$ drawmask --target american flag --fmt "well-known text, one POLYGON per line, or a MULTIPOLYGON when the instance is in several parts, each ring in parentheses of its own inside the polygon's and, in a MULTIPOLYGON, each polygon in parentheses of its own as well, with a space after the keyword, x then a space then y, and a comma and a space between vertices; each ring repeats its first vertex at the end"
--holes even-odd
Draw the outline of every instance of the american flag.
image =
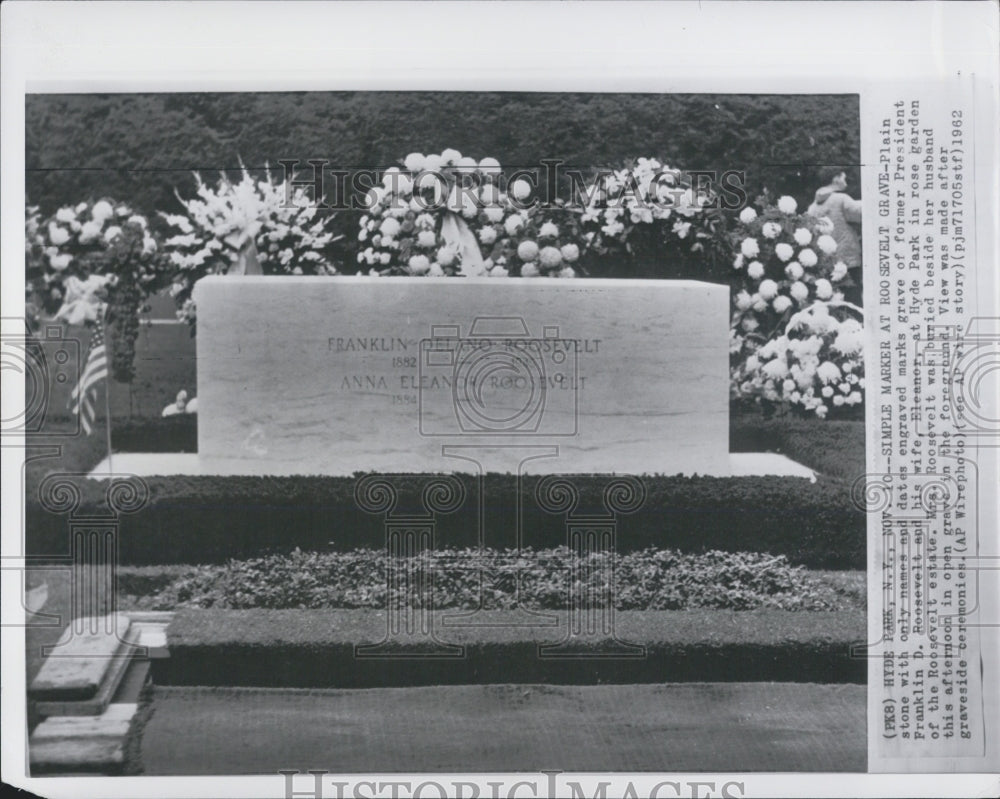
POLYGON ((87 435, 91 433, 95 412, 93 403, 96 397, 96 388, 99 381, 107 378, 107 361, 103 327, 100 320, 97 320, 91 339, 86 362, 79 381, 71 393, 70 406, 71 412, 79 417, 81 425, 87 435))

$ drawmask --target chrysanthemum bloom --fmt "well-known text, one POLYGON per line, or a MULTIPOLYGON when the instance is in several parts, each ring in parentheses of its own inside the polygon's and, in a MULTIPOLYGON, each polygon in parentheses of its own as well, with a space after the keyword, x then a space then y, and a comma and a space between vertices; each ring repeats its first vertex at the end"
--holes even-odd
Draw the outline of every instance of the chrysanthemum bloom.
POLYGON ((76 212, 71 208, 66 207, 58 210, 56 214, 56 219, 61 222, 70 223, 76 219, 76 212))
POLYGON ((790 286, 789 292, 792 297, 801 304, 803 302, 808 298, 808 287, 800 281, 797 281, 790 286))
POLYGON ((84 224, 79 235, 79 239, 81 243, 86 243, 92 240, 101 234, 103 223, 103 219, 99 220, 95 219, 84 224))
POLYGON ((444 271, 440 264, 436 262, 432 262, 427 273, 428 276, 437 277, 444 276, 444 271))
POLYGON ((741 251, 744 256, 748 258, 756 257, 759 253, 759 245, 756 239, 751 237, 746 237, 741 244, 741 251))
POLYGON ((504 211, 501 207, 496 206, 485 207, 483 212, 487 220, 493 223, 499 222, 503 219, 504 211))
POLYGON ((767 278, 761 282, 758 288, 758 291, 762 298, 769 301, 775 298, 778 291, 778 287, 776 282, 767 278))
POLYGON ((579 259, 580 253, 579 248, 576 244, 571 243, 563 245, 560 250, 563 260, 569 263, 572 263, 579 259))
POLYGON ((106 229, 104 233, 104 237, 105 241, 109 243, 122 233, 122 228, 116 225, 112 225, 106 229))
POLYGON ((539 236, 542 238, 554 238, 558 237, 559 233, 558 227, 553 222, 546 222, 539 228, 539 236))
POLYGON ((793 302, 788 296, 780 295, 773 299, 772 306, 777 314, 782 314, 792 306, 793 302))
POLYGON ((504 267, 499 265, 495 265, 488 273, 490 277, 507 277, 509 274, 508 270, 504 267))
POLYGON ((797 209, 797 203, 795 199, 786 195, 779 198, 777 204, 778 210, 787 215, 790 215, 795 213, 797 209))
POLYGON ((430 154, 425 157, 423 168, 425 172, 438 172, 444 167, 444 160, 440 155, 430 154))
POLYGON ((764 223, 762 227, 762 234, 765 238, 774 240, 780 233, 782 229, 780 225, 772 221, 764 223))
POLYGON ((558 276, 561 278, 575 278, 576 274, 575 270, 569 266, 565 266, 559 271, 558 276))
POLYGON ((788 367, 785 359, 779 357, 765 363, 760 371, 768 378, 774 380, 783 380, 788 374, 788 367))
POLYGON ((420 254, 409 257, 408 266, 412 273, 416 275, 421 275, 427 273, 430 268, 430 261, 425 255, 420 254))
POLYGON ((792 261, 785 267, 785 274, 792 280, 798 280, 803 276, 804 271, 801 265, 798 261, 792 261))
POLYGON ((824 385, 821 390, 822 397, 828 398, 834 395, 834 389, 828 385, 824 385))
POLYGON ((453 148, 448 148, 441 152, 441 158, 446 165, 453 165, 458 163, 462 157, 460 152, 453 148))
POLYGON ((423 154, 419 153, 410 153, 404 160, 404 166, 411 172, 419 172, 425 168, 425 158, 423 154))
POLYGON ((757 217, 757 212, 751 207, 746 207, 741 212, 739 216, 740 221, 744 224, 748 224, 754 221, 757 217))
POLYGON ((53 245, 61 245, 65 243, 70 239, 70 233, 63 228, 50 222, 48 228, 48 236, 53 245))
POLYGON ((735 299, 735 304, 738 310, 744 311, 750 308, 752 303, 749 293, 744 290, 738 293, 735 299))
POLYGON ((812 249, 808 248, 805 248, 799 251, 798 259, 802 265, 808 268, 815 266, 818 262, 818 257, 812 249))
POLYGON ((479 165, 480 172, 485 175, 499 175, 501 170, 499 162, 494 158, 490 157, 486 157, 480 160, 479 165))
POLYGON ((64 253, 62 254, 58 254, 50 257, 49 262, 52 268, 57 271, 61 271, 67 268, 72 261, 72 256, 68 254, 64 253))
POLYGON ((832 236, 824 234, 817 239, 817 245, 822 252, 828 255, 833 254, 837 248, 837 242, 832 236))
POLYGON ((830 277, 832 281, 836 282, 842 280, 847 274, 848 268, 843 261, 837 261, 834 265, 830 277))
POLYGON ((790 260, 794 254, 794 250, 789 244, 782 242, 775 246, 775 254, 782 262, 786 262, 790 260))
POLYGON ((760 314, 767 310, 767 301, 761 297, 759 293, 754 293, 751 298, 753 310, 760 314))
POLYGON ((478 163, 474 158, 468 157, 462 157, 457 161, 456 165, 463 174, 471 174, 478 169, 478 163))
POLYGON ((537 265, 533 262, 522 264, 521 271, 521 277, 535 277, 539 276, 540 272, 537 265))
POLYGON ((478 232, 478 236, 481 242, 482 243, 488 245, 495 242, 497 235, 496 230, 491 227, 484 227, 478 232))
POLYGON ((517 179, 510 187, 510 192, 513 197, 518 200, 523 200, 530 196, 532 190, 531 185, 529 182, 523 179, 517 179))
POLYGON ((111 216, 114 212, 113 208, 107 201, 101 200, 94 204, 92 211, 92 217, 94 220, 101 221, 111 216))
POLYGON ((825 279, 818 279, 815 285, 817 297, 822 300, 826 300, 832 297, 833 292, 831 283, 825 279))
POLYGON ((395 219, 390 217, 383 220, 379 228, 379 229, 383 236, 387 236, 393 238, 397 236, 401 228, 400 223, 395 219))
POLYGON ((437 238, 433 231, 427 230, 422 230, 417 237, 417 245, 423 248, 429 248, 435 246, 437 238))
POLYGON ((518 257, 524 262, 533 261, 539 256, 539 249, 537 245, 534 241, 528 240, 520 243, 517 249, 518 257))
POLYGON ((841 379, 841 372, 838 366, 834 363, 830 361, 824 361, 817 369, 816 374, 819 380, 825 385, 841 379))
POLYGON ((807 228, 801 227, 794 231, 793 236, 796 242, 803 247, 809 244, 812 240, 812 234, 807 228))
POLYGON ((443 267, 449 267, 455 262, 457 255, 456 250, 450 246, 444 246, 439 249, 437 253, 437 261, 443 267))
POLYGON ((733 264, 733 268, 738 270, 743 268, 744 262, 744 258, 742 254, 738 254, 734 259, 733 264))
POLYGON ((514 235, 524 224, 523 219, 518 215, 516 214, 508 217, 504 222, 505 229, 508 235, 514 235))
POLYGON ((747 274, 753 279, 758 280, 763 277, 765 271, 762 263, 758 261, 752 261, 747 269, 747 274))
MULTIPOLYGON (((562 263, 562 256, 558 248, 551 246, 547 246, 542 248, 538 255, 539 261, 542 267, 548 269, 552 269, 558 266, 562 263)), ((519 253, 520 255, 520 246, 519 253)))

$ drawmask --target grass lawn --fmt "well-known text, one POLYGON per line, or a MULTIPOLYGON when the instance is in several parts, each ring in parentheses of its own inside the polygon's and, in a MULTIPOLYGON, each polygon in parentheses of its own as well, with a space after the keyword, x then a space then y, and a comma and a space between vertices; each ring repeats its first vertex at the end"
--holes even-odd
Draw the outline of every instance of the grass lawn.
MULTIPOLYGON (((337 773, 418 772, 512 772, 559 768, 567 771, 690 772, 862 772, 866 769, 865 686, 770 683, 593 686, 489 685, 353 690, 289 690, 157 687, 140 748, 144 775, 274 774, 280 769, 304 772, 311 768, 337 773)), ((297 791, 313 786, 296 781, 297 791)))

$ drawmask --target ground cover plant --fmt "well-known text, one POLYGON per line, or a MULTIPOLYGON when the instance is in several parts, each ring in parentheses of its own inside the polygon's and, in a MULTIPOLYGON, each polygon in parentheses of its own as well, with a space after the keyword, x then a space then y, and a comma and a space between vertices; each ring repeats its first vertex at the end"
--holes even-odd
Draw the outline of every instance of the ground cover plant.
POLYGON ((786 557, 714 551, 689 555, 674 550, 650 549, 626 554, 582 556, 566 547, 545 550, 434 550, 400 561, 390 561, 385 551, 364 549, 347 552, 295 552, 205 566, 127 567, 119 574, 119 590, 128 606, 161 610, 181 608, 278 609, 364 608, 383 609, 390 605, 452 609, 566 609, 572 603, 614 607, 620 610, 686 610, 704 608, 743 610, 762 608, 809 611, 865 608, 863 572, 818 573, 790 565, 786 557), (429 590, 421 590, 416 579, 409 580, 404 593, 389 592, 389 573, 422 574, 431 581, 429 590))

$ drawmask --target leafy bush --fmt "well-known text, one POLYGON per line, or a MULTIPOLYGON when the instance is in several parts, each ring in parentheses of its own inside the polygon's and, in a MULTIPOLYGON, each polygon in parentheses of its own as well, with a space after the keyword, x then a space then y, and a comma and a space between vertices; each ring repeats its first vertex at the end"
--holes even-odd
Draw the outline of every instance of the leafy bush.
POLYGON ((602 607, 612 604, 619 610, 684 610, 702 608, 741 610, 769 607, 790 610, 835 610, 845 606, 845 591, 837 591, 800 567, 791 567, 786 558, 744 552, 730 553, 716 551, 690 556, 671 550, 650 549, 623 555, 581 557, 565 546, 550 550, 431 550, 391 564, 385 551, 359 550, 344 553, 300 551, 204 567, 132 570, 120 585, 122 592, 147 595, 142 605, 162 610, 180 607, 259 608, 385 608, 389 604, 446 609, 568 609, 571 603, 602 607), (405 574, 421 572, 431 580, 431 591, 422 593, 415 582, 407 583, 407 595, 390 598, 386 582, 391 567, 405 574))

